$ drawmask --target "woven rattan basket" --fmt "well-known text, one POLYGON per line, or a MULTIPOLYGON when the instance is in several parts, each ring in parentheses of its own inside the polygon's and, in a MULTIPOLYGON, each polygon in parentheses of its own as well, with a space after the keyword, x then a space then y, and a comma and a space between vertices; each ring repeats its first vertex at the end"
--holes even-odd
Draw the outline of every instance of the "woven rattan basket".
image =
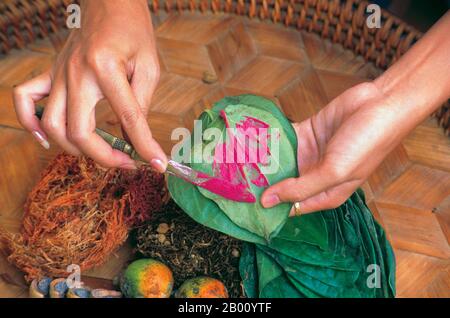
MULTIPOLYGON (((365 22, 367 17, 366 9, 369 2, 356 0, 343 1, 338 0, 189 0, 149 0, 149 6, 154 14, 188 11, 199 11, 203 13, 224 13, 247 16, 251 19, 267 20, 284 25, 288 27, 315 33, 336 43, 340 43, 346 48, 363 57, 367 61, 372 62, 381 69, 386 69, 411 47, 421 36, 418 31, 387 12, 382 10, 382 17, 381 28, 368 28, 365 22)), ((0 3, 0 53, 6 53, 15 48, 22 48, 38 38, 47 37, 65 27, 66 13, 67 6, 75 1, 67 0, 7 0, 0 3)), ((450 127, 450 110, 448 102, 434 114, 448 136, 450 127)))
MULTIPOLYGON (((382 12, 381 29, 368 29, 365 22, 367 2, 357 1, 244 0, 158 1, 148 1, 152 10, 161 69, 161 78, 152 99, 148 119, 153 135, 168 154, 172 148, 171 133, 177 127, 192 128, 192 123, 202 110, 224 96, 251 93, 271 98, 292 121, 300 121, 314 114, 347 88, 377 76, 393 63, 420 38, 421 34, 387 12, 382 12)), ((450 145, 448 137, 450 111, 447 103, 434 114, 439 124, 431 117, 414 130, 385 160, 363 186, 370 209, 384 227, 395 250, 398 266, 397 284, 399 296, 426 297, 430 296, 449 297, 448 261, 450 257, 449 234, 450 145)), ((23 206, 27 195, 39 179, 40 172, 60 150, 54 143, 48 151, 39 146, 17 121, 11 96, 12 86, 34 77, 51 65, 67 36, 66 9, 72 0, 2 0, 0 4, 0 146, 0 225, 12 233, 20 230, 23 206)), ((28 296, 28 288, 21 273, 0 254, 0 296, 28 296)), ((126 243, 103 265, 84 274, 110 284, 112 279, 132 255, 132 246, 126 243)), ((120 135, 120 126, 105 101, 98 105, 97 126, 120 135)))

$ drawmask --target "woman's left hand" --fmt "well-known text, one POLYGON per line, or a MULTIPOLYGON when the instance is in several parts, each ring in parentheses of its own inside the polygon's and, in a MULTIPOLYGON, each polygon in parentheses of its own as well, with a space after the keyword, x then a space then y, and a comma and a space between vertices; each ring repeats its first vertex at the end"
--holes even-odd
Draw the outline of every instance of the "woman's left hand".
MULTIPOLYGON (((282 202, 300 202, 300 209, 302 213, 306 213, 335 208, 344 203, 359 186, 363 183, 401 139, 398 138, 401 128, 392 124, 395 120, 396 115, 393 107, 374 83, 367 82, 356 86, 346 91, 332 101, 316 115, 300 123, 294 125, 298 140, 298 164, 300 177, 286 179, 266 189, 262 197, 262 203, 264 207, 271 207, 282 202)), ((292 210, 291 216, 295 214, 292 210)))

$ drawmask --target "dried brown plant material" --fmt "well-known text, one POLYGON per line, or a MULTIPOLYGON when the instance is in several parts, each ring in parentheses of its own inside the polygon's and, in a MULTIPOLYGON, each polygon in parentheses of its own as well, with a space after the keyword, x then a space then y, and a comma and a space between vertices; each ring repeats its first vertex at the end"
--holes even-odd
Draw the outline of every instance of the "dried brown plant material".
POLYGON ((57 156, 44 171, 41 178, 29 195, 25 205, 21 232, 15 235, 0 230, 0 238, 8 255, 8 260, 25 273, 27 281, 45 276, 54 277, 63 277, 68 275, 66 269, 69 264, 78 264, 83 271, 103 263, 111 253, 117 249, 127 238, 129 229, 150 218, 151 214, 161 208, 168 196, 165 186, 164 176, 155 172, 148 167, 143 167, 133 172, 116 169, 104 169, 99 167, 91 160, 84 157, 75 157, 64 153, 57 156))
POLYGON ((229 291, 231 297, 243 297, 239 267, 239 259, 241 243, 235 239, 197 223, 181 210, 174 202, 170 201, 160 212, 154 213, 151 221, 137 228, 135 235, 139 256, 149 257, 162 261, 170 267, 173 273, 175 282, 175 288, 179 287, 185 280, 199 276, 209 276, 221 280, 229 291))

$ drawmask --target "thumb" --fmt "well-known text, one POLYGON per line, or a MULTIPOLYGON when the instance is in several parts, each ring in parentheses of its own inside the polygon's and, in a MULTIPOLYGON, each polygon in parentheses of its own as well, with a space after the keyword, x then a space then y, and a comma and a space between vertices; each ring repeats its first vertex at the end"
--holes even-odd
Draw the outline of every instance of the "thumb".
POLYGON ((335 183, 334 179, 328 175, 323 164, 309 170, 306 174, 297 178, 289 178, 267 188, 264 192, 261 198, 261 203, 266 209, 277 205, 283 202, 296 202, 305 200, 333 186, 335 183))

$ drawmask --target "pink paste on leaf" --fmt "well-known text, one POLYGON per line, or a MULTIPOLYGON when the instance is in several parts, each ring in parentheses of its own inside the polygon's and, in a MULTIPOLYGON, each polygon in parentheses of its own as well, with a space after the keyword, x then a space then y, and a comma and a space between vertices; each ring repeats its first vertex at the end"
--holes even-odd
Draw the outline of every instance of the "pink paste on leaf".
POLYGON ((220 114, 224 121, 225 125, 228 130, 228 138, 227 142, 218 144, 215 148, 213 166, 213 175, 219 178, 206 181, 202 184, 205 188, 214 187, 216 193, 221 192, 228 198, 234 198, 235 201, 252 202, 256 201, 255 197, 251 194, 250 189, 249 182, 259 187, 265 187, 269 186, 267 178, 261 171, 258 164, 268 165, 270 153, 268 145, 268 140, 270 137, 268 133, 269 125, 261 120, 247 116, 241 121, 236 124, 236 135, 232 131, 226 113, 222 110, 220 114), (220 178, 229 182, 220 182, 220 178))

